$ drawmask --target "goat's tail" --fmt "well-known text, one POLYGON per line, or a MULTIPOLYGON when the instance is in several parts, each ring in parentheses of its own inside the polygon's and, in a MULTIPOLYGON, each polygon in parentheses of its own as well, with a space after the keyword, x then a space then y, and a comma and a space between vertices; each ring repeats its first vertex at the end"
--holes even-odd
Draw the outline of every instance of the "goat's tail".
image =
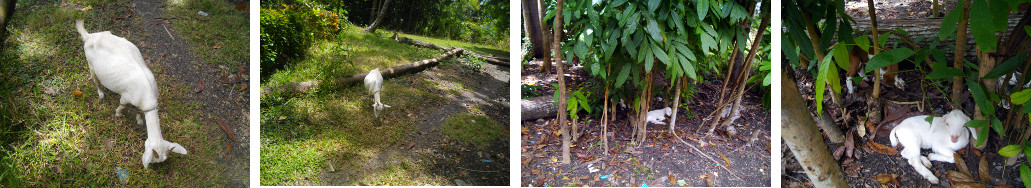
POLYGON ((76 20, 76 29, 81 36, 81 37, 84 41, 86 40, 86 36, 89 34, 83 25, 84 25, 84 21, 80 19, 78 20, 76 20))

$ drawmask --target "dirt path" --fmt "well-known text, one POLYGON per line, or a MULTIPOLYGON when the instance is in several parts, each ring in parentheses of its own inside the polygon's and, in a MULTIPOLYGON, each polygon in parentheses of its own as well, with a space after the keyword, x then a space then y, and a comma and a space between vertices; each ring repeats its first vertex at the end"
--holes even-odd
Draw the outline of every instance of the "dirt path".
MULTIPOLYGON (((186 42, 166 20, 163 14, 166 8, 162 1, 154 0, 140 0, 131 2, 135 19, 142 24, 143 31, 136 31, 146 33, 143 41, 138 45, 144 55, 152 65, 160 64, 163 69, 154 72, 162 72, 172 78, 174 87, 188 87, 191 92, 186 98, 178 99, 185 103, 199 102, 201 111, 196 114, 204 114, 199 119, 207 125, 219 126, 216 119, 223 120, 236 137, 236 143, 229 139, 221 129, 203 134, 209 139, 216 139, 227 144, 228 153, 221 149, 216 162, 225 167, 222 172, 226 187, 247 187, 249 179, 249 166, 232 164, 242 164, 238 161, 249 161, 249 134, 248 89, 238 90, 240 83, 230 84, 222 84, 222 75, 232 74, 239 71, 220 67, 207 62, 203 62, 190 50, 186 42), (202 88, 199 92, 195 92, 198 88, 202 88)), ((229 62, 238 64, 244 71, 248 71, 248 60, 244 59, 237 62, 229 62)))
POLYGON ((485 150, 480 150, 473 147, 463 147, 450 140, 440 131, 447 118, 455 114, 467 112, 486 116, 498 123, 503 124, 509 120, 509 103, 507 99, 509 78, 508 68, 484 63, 479 69, 468 69, 460 66, 455 62, 449 62, 426 70, 420 73, 405 76, 423 77, 436 83, 444 89, 458 91, 456 95, 445 94, 447 102, 439 106, 427 107, 427 111, 422 114, 416 114, 418 119, 414 126, 414 131, 408 134, 407 139, 400 141, 399 145, 384 149, 379 156, 371 159, 356 167, 335 167, 335 173, 330 169, 324 170, 320 176, 324 182, 318 184, 333 185, 351 185, 358 179, 367 173, 380 171, 385 167, 401 163, 421 163, 429 166, 429 176, 445 178, 448 185, 509 185, 509 159, 507 155, 509 146, 507 139, 497 141, 485 150))

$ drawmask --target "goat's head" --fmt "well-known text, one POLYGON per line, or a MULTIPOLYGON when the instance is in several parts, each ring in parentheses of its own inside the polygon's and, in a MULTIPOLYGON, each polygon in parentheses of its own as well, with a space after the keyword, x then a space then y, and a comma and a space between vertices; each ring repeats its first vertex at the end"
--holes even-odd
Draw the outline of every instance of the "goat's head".
POLYGON ((960 110, 954 110, 949 113, 942 116, 945 122, 948 127, 950 134, 952 143, 957 143, 961 138, 967 136, 964 131, 967 131, 965 124, 971 119, 960 110))
POLYGON ((179 144, 170 142, 159 138, 155 139, 151 138, 153 139, 148 139, 145 143, 145 149, 144 153, 142 157, 142 161, 145 168, 147 168, 150 163, 158 163, 162 162, 166 160, 169 152, 173 152, 178 153, 185 155, 187 154, 187 150, 179 144))

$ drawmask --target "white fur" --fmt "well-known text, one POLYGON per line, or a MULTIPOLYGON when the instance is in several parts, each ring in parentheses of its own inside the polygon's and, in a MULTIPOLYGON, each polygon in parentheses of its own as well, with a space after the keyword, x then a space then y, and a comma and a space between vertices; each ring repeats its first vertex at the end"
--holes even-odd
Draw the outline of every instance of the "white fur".
MULTIPOLYGON (((84 42, 83 46, 89 67, 89 73, 94 79, 99 97, 98 101, 105 96, 99 85, 121 95, 119 105, 115 111, 115 116, 122 117, 121 111, 127 103, 137 107, 145 116, 148 137, 145 143, 145 150, 142 157, 142 161, 145 168, 151 163, 157 163, 166 161, 169 151, 186 155, 187 151, 181 145, 164 140, 162 135, 158 113, 158 88, 153 75, 146 65, 140 52, 136 46, 126 39, 113 35, 108 31, 93 33, 88 33, 83 26, 83 20, 76 20, 76 28, 84 42)), ((136 117, 138 125, 143 123, 139 113, 136 117)))
POLYGON ((666 116, 670 115, 672 114, 672 110, 669 106, 665 108, 651 111, 648 112, 647 117, 647 121, 656 124, 666 124, 664 121, 666 116))
POLYGON ((900 143, 904 148, 900 153, 917 172, 932 183, 937 184, 940 180, 927 168, 931 166, 930 160, 954 163, 954 153, 968 144, 970 137, 974 132, 974 129, 966 127, 964 124, 971 120, 961 110, 954 110, 949 113, 941 117, 935 117, 930 124, 925 119, 929 116, 923 115, 910 117, 903 121, 891 131, 889 136, 892 146, 896 146, 900 143), (922 148, 931 148, 934 152, 925 157, 919 154, 922 148))
MULTIPOLYGON (((1002 92, 1010 90, 1008 86, 1015 86, 1019 83, 1019 78, 1023 75, 1019 72, 1013 72, 1010 80, 1008 81, 1004 81, 1005 76, 1000 76, 997 80, 997 84, 996 89, 1000 92, 1002 92)), ((1006 109, 1010 109, 1011 105, 1007 98, 1002 98, 1000 103, 1002 107, 1006 109)), ((1025 88, 1031 87, 1031 82, 1029 82, 1024 85, 1024 89, 1025 88)))
POLYGON ((374 102, 373 106, 374 110, 374 114, 378 119, 378 112, 382 110, 391 106, 381 103, 380 96, 381 89, 383 81, 383 78, 378 68, 373 70, 368 73, 364 80, 364 85, 368 90, 374 97, 374 102))

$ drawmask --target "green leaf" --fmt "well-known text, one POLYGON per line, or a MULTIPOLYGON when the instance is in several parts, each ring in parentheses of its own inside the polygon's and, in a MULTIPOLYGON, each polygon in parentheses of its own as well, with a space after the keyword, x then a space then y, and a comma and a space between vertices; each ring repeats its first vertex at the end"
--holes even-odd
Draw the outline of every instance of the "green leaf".
POLYGON ((843 69, 848 69, 850 65, 850 58, 849 53, 846 47, 845 43, 836 43, 832 49, 832 54, 833 52, 834 59, 838 66, 839 67, 843 69))
MULTIPOLYGON (((980 128, 984 127, 989 124, 987 120, 972 120, 965 123, 965 126, 973 128, 980 128)), ((931 122, 929 121, 928 121, 929 123, 931 122)))
POLYGON ((897 48, 877 54, 868 62, 864 72, 869 73, 875 70, 897 63, 910 57, 915 54, 911 49, 907 48, 897 48))
POLYGON ((695 66, 693 62, 687 61, 685 59, 682 55, 681 57, 682 59, 680 63, 685 73, 689 78, 697 80, 697 78, 695 66))
MULTIPOLYGON (((978 48, 985 52, 995 52, 997 45, 995 33, 996 28, 993 24, 993 20, 992 11, 985 0, 974 0, 970 11, 970 15, 977 15, 970 17, 970 28, 978 48)), ((1007 18, 999 18, 1003 20, 1007 18)))
POLYGON ((1025 104, 1030 98, 1031 100, 1031 89, 1026 89, 1019 92, 1013 93, 1010 97, 1013 104, 1025 104))
POLYGON ((646 29, 654 41, 659 42, 663 41, 662 34, 661 30, 658 27, 658 23, 653 19, 648 19, 649 22, 646 29))
POLYGON ((865 35, 863 36, 858 36, 854 38, 853 39, 854 43, 860 48, 863 50, 868 52, 870 47, 870 38, 865 35))
POLYGON ((652 43, 652 51, 657 59, 664 64, 669 65, 670 63, 670 59, 666 52, 656 43, 652 43))
POLYGON ((956 68, 952 67, 948 67, 945 63, 941 62, 937 62, 932 65, 932 72, 929 73, 926 77, 926 79, 936 79, 949 78, 957 76, 963 76, 963 72, 960 70, 956 68))
POLYGON ((1000 149, 998 152, 1001 156, 1007 157, 1011 157, 1015 156, 1020 153, 1023 148, 1021 145, 1017 145, 1016 144, 1012 145, 1008 145, 1000 149))
MULTIPOLYGON (((960 17, 962 13, 962 8, 953 8, 946 16, 940 26, 939 35, 939 40, 944 40, 949 37, 953 36, 956 31, 957 24, 960 17)), ((967 1, 961 1, 961 3, 965 3, 967 1)), ((957 7, 961 7, 963 5, 957 5, 957 7)))
POLYGON ((985 114, 990 115, 994 115, 994 108, 995 106, 988 101, 987 95, 982 85, 978 82, 972 78, 976 78, 976 72, 972 72, 967 78, 966 83, 968 85, 968 89, 972 94, 976 104, 980 107, 981 111, 985 114))
POLYGON ((1031 36, 1031 26, 1024 26, 1024 29, 1027 35, 1031 36))
POLYGON ((832 65, 829 69, 827 75, 827 80, 829 85, 830 83, 832 91, 836 93, 841 93, 841 84, 839 75, 838 70, 841 70, 832 65))
POLYGON ((992 129, 996 131, 996 133, 1000 135, 1001 136, 1006 136, 1005 134, 1005 130, 1003 129, 1002 124, 998 118, 991 118, 991 121, 992 129))
POLYGON ((698 20, 704 20, 709 8, 709 0, 698 0, 696 5, 698 16, 698 20))
POLYGON ((1024 183, 1025 187, 1031 187, 1031 170, 1027 165, 1022 163, 1020 169, 1020 177, 1021 179, 1024 183))
MULTIPOLYGON (((1001 64, 998 65, 983 77, 982 79, 992 79, 1000 77, 1012 72, 1021 65, 1023 65, 1027 60, 1027 56, 1023 55, 1019 55, 1008 59, 1001 64)), ((1004 83, 999 83, 1002 84, 1004 83)))
POLYGON ((655 11, 658 7, 661 0, 651 0, 648 2, 648 6, 649 12, 655 12, 655 11))
POLYGON ((977 144, 974 146, 979 147, 984 144, 988 135, 989 130, 986 128, 985 128, 978 131, 977 140, 977 144))
POLYGON ((824 96, 825 86, 826 88, 827 82, 829 69, 834 68, 831 62, 831 56, 826 56, 819 64, 818 73, 816 79, 818 80, 815 82, 816 90, 815 88, 816 96, 815 94, 816 105, 817 109, 816 112, 822 112, 822 100, 824 96))
POLYGON ((628 77, 632 69, 631 67, 631 63, 625 63, 623 68, 620 70, 615 83, 617 89, 618 88, 622 88, 620 87, 624 84, 628 77))

